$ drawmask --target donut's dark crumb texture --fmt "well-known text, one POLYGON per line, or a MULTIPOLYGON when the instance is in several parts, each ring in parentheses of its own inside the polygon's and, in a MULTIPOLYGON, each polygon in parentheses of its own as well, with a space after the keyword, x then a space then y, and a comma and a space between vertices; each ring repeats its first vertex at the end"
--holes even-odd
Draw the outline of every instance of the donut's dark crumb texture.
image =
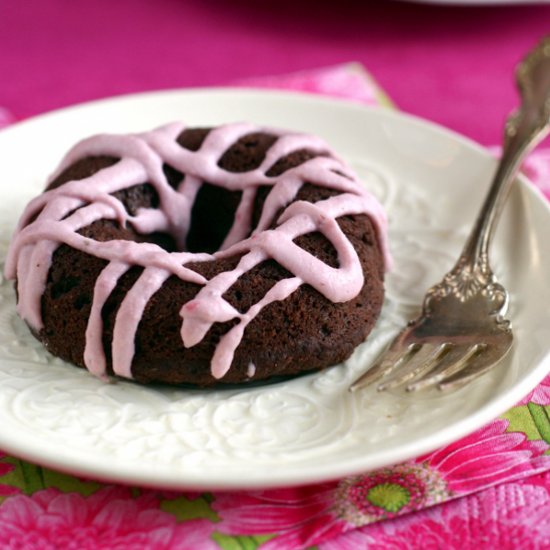
MULTIPOLYGON (((171 277, 149 301, 137 331, 132 373, 135 380, 142 383, 190 384, 203 387, 248 382, 252 363, 255 369, 252 380, 266 380, 272 377, 290 376, 331 366, 348 358, 356 346, 364 341, 379 316, 383 299, 383 259, 379 243, 370 219, 364 215, 342 217, 337 221, 358 253, 365 276, 365 283, 359 295, 351 301, 334 304, 308 285, 303 285, 284 301, 271 303, 248 325, 229 371, 221 380, 214 379, 210 372, 210 361, 218 340, 237 322, 215 323, 201 343, 187 349, 183 346, 180 333, 182 320, 179 314, 182 305, 196 295, 201 286, 171 277)), ((54 254, 42 303, 43 329, 37 336, 51 353, 82 367, 87 321, 90 313, 95 282, 107 262, 61 244, 54 254)), ((206 184, 200 190, 193 212, 188 241, 188 250, 212 252, 219 247, 232 224, 241 194, 206 184)), ((260 300, 277 281, 292 275, 273 260, 267 260, 244 275, 225 293, 224 298, 242 313, 260 300)), ((224 153, 218 165, 229 171, 241 172, 258 168, 276 137, 255 133, 244 137, 224 153)), ((167 234, 140 235, 130 227, 123 228, 113 221, 101 220, 79 232, 97 240, 125 239, 154 242, 169 251, 176 250, 175 240, 167 234)), ((142 268, 133 267, 120 280, 102 310, 104 329, 103 343, 111 375, 111 346, 115 316, 124 297, 141 273, 142 268)), ((76 162, 50 184, 50 190, 70 180, 83 179, 118 162, 112 157, 93 157, 76 162)), ((131 214, 141 207, 158 207, 159 199, 152 186, 146 182, 115 194, 131 214)), ((320 232, 298 237, 296 243, 331 266, 339 266, 336 251, 320 232)), ((208 279, 221 272, 236 267, 239 257, 187 265, 208 279)), ((270 169, 267 175, 275 176, 314 157, 314 152, 302 150, 280 159, 270 169)), ((177 139, 180 145, 191 150, 199 149, 209 129, 185 130, 177 139)), ((305 183, 296 199, 316 202, 338 192, 305 183)), ((262 187, 258 192, 252 224, 258 223, 261 210, 270 188, 262 187)), ((170 166, 164 166, 170 184, 176 189, 185 176, 170 166)))

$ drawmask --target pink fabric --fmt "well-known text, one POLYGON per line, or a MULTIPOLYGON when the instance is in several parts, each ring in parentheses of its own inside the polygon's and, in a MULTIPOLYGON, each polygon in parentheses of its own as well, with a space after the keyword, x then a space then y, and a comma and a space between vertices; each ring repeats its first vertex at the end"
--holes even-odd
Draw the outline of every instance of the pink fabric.
POLYGON ((14 118, 8 110, 0 106, 0 130, 13 122, 14 122, 14 118))
POLYGON ((354 63, 312 70, 301 71, 283 75, 244 79, 236 81, 235 84, 243 86, 251 86, 257 88, 265 88, 286 89, 319 95, 332 96, 366 104, 375 105, 382 103, 390 104, 390 101, 360 64, 354 63))
POLYGON ((550 29, 550 6, 454 7, 388 1, 316 0, 261 2, 250 0, 103 0, 72 2, 65 0, 0 1, 0 105, 10 108, 18 119, 70 104, 106 96, 153 89, 224 84, 239 79, 280 74, 356 60, 368 67, 400 109, 431 119, 486 144, 499 143, 503 117, 517 101, 510 74, 524 51, 550 29))

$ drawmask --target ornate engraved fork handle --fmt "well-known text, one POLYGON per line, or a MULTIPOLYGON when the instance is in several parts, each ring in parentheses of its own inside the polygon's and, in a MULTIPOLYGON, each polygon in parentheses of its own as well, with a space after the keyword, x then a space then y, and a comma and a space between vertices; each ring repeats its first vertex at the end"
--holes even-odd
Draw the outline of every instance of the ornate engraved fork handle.
POLYGON ((407 391, 415 391, 437 385, 441 390, 457 389, 498 365, 512 348, 514 338, 510 324, 504 315, 508 302, 508 293, 493 275, 489 261, 489 248, 496 225, 522 159, 550 130, 550 35, 532 51, 518 68, 516 76, 522 98, 520 107, 508 120, 505 131, 504 151, 489 190, 470 235, 456 264, 440 283, 430 288, 425 296, 421 314, 404 327, 372 366, 349 387, 352 392, 380 380, 379 391, 406 384, 407 391))
POLYGON ((487 288, 487 293, 494 293, 495 310, 504 310, 506 305, 505 293, 501 295, 489 265, 489 248, 496 225, 521 163, 527 153, 533 148, 547 135, 550 128, 550 36, 548 36, 523 60, 516 72, 517 83, 522 99, 520 108, 509 117, 505 129, 505 137, 503 153, 486 198, 479 213, 471 233, 457 262, 441 284, 432 289, 434 294, 439 296, 452 294, 462 302, 483 288, 487 288))

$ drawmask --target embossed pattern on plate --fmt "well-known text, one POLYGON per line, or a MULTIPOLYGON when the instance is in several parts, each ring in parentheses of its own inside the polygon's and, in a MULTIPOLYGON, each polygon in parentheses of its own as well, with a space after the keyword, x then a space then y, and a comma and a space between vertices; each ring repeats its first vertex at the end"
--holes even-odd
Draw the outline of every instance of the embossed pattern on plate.
POLYGON ((37 192, 65 149, 80 137, 99 131, 132 131, 180 118, 192 124, 214 124, 238 119, 320 133, 347 159, 387 207, 390 220, 390 237, 396 266, 387 279, 387 294, 382 316, 368 342, 359 347, 346 364, 288 382, 252 388, 201 391, 139 386, 130 382, 105 383, 48 355, 16 315, 12 284, 0 278, 0 448, 47 465, 93 477, 174 488, 243 488, 277 486, 325 480, 387 465, 427 451, 470 432, 511 406, 543 378, 550 366, 549 351, 550 333, 544 305, 550 302, 550 259, 541 254, 545 235, 550 234, 550 212, 539 196, 525 184, 514 190, 495 243, 494 269, 512 293, 511 315, 518 335, 518 346, 503 368, 477 381, 466 390, 444 397, 435 392, 411 396, 399 391, 377 394, 372 388, 350 395, 346 389, 416 309, 425 290, 453 264, 487 184, 494 162, 481 149, 459 137, 427 123, 392 112, 291 94, 228 90, 207 90, 192 92, 167 92, 114 99, 49 114, 0 132, 0 182, 5 196, 0 207, 0 263, 4 260, 8 240, 22 206, 37 192), (528 288, 536 285, 540 303, 528 303, 528 288), (33 155, 33 162, 20 163, 25 154, 33 155))

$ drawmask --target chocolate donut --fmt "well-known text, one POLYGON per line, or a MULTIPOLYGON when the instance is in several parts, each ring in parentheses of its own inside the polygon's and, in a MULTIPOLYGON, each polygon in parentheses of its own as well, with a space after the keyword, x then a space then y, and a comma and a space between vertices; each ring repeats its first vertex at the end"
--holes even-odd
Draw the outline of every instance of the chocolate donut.
POLYGON ((18 313, 51 353, 102 377, 113 375, 145 383, 156 382, 205 386, 263 380, 321 369, 345 360, 366 337, 377 320, 382 306, 384 270, 388 262, 385 215, 379 204, 323 140, 317 137, 239 123, 204 129, 186 129, 182 123, 173 123, 143 134, 94 136, 77 144, 64 159, 44 192, 31 201, 22 215, 8 253, 5 276, 16 281, 18 313))

